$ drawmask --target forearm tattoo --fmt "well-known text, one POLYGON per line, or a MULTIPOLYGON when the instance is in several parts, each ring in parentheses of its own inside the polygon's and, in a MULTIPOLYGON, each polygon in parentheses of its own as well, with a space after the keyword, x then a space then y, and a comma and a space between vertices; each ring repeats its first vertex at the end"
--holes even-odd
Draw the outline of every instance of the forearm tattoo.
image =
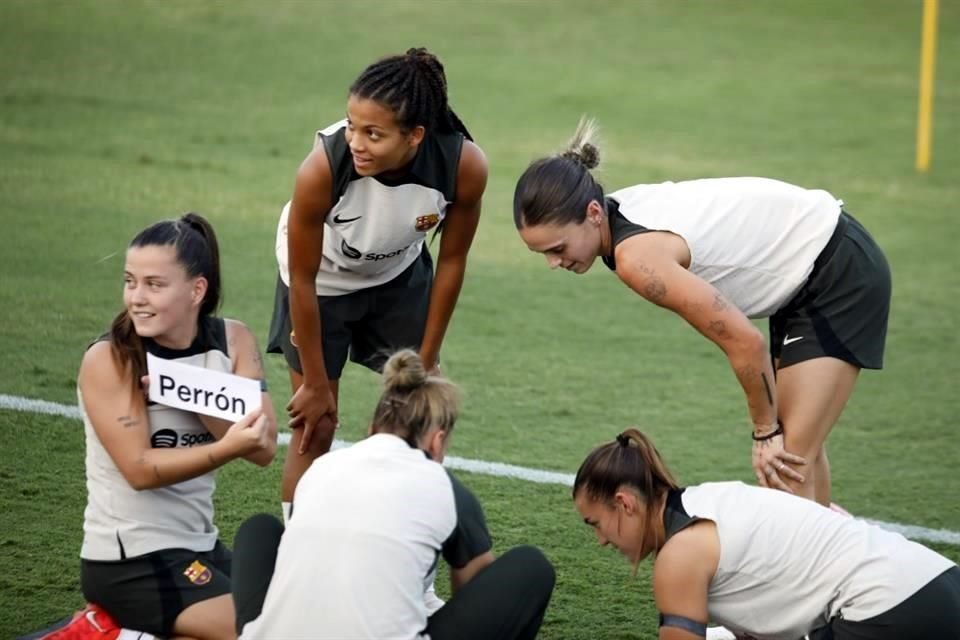
POLYGON ((772 391, 766 375, 765 373, 761 373, 761 377, 767 397, 769 405, 774 407, 774 401, 772 391))
POLYGON ((722 295, 718 291, 714 297, 712 307, 714 310, 719 312, 727 309, 729 305, 722 295))
POLYGON ((140 424, 140 420, 137 419, 130 416, 121 416, 116 420, 125 428, 131 428, 136 426, 140 424))
POLYGON ((713 320, 709 322, 709 327, 712 333, 714 333, 717 337, 722 338, 729 338, 731 333, 726 329, 725 322, 721 320, 713 320))

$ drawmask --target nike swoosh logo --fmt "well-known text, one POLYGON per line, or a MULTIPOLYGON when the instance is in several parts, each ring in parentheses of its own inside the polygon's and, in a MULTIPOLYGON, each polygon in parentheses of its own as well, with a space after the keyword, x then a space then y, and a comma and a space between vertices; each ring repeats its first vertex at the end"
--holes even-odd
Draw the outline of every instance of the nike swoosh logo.
POLYGON ((89 624, 95 628, 99 632, 104 634, 105 630, 97 621, 96 618, 96 613, 93 611, 86 611, 85 617, 89 624))
POLYGON ((334 222, 340 224, 351 222, 360 219, 361 216, 350 218, 341 218, 337 213, 333 219, 334 222))
POLYGON ((783 343, 784 347, 785 346, 803 339, 803 336, 796 337, 792 338, 785 336, 783 343))

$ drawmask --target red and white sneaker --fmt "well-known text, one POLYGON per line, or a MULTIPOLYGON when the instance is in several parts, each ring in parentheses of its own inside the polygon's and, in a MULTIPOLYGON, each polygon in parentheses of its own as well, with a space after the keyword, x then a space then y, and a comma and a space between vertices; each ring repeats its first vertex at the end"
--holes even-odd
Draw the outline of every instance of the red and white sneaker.
POLYGON ((100 607, 94 604, 88 604, 84 609, 45 628, 25 636, 20 636, 15 640, 158 640, 152 634, 123 628, 100 607))
POLYGON ((123 629, 101 608, 94 604, 89 604, 78 613, 67 625, 58 629, 47 635, 43 636, 41 640, 119 640, 123 629))

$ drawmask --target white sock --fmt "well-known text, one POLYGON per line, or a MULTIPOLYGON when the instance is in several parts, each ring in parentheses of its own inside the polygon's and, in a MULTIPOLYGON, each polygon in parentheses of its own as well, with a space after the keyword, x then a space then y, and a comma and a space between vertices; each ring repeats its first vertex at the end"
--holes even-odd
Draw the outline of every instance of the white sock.
POLYGON ((146 632, 137 631, 124 628, 120 632, 116 639, 117 640, 157 640, 155 636, 146 632))
POLYGON ((292 502, 285 501, 281 503, 282 508, 283 522, 285 526, 289 524, 290 516, 291 518, 292 502))

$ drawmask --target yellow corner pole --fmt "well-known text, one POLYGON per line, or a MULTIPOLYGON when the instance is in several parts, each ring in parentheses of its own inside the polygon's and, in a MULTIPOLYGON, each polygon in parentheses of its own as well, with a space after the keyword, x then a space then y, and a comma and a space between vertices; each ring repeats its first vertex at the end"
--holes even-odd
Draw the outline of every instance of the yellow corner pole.
POLYGON ((938 10, 938 0, 924 0, 923 7, 920 79, 917 137, 916 169, 922 172, 927 171, 930 165, 934 80, 938 10))

